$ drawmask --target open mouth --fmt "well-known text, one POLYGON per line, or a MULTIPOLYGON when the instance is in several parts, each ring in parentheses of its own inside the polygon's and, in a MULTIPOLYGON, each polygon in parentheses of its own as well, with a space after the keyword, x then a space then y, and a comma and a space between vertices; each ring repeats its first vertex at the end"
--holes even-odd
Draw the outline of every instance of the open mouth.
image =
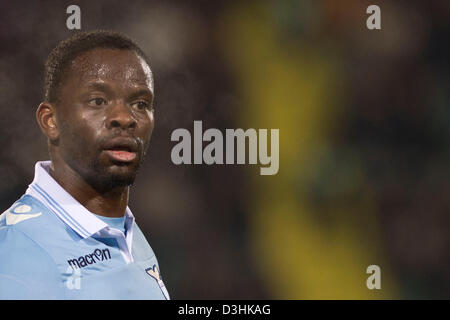
POLYGON ((120 162, 132 162, 137 156, 137 152, 138 148, 137 144, 134 140, 128 139, 120 139, 116 140, 112 140, 104 147, 104 151, 109 155, 111 159, 120 162))
POLYGON ((135 152, 131 152, 124 150, 105 150, 106 153, 113 159, 117 161, 124 162, 129 162, 133 161, 136 157, 137 156, 135 152))

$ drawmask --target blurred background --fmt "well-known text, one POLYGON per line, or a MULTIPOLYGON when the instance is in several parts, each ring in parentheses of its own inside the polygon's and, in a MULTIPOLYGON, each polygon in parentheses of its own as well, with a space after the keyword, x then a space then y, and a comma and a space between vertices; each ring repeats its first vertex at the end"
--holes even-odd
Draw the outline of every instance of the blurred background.
POLYGON ((46 142, 35 121, 35 111, 42 98, 44 62, 51 48, 74 32, 66 29, 66 7, 74 3, 81 7, 81 30, 110 29, 125 33, 137 42, 150 58, 155 77, 156 124, 146 162, 132 188, 130 206, 157 256, 164 281, 173 299, 381 299, 450 298, 450 64, 449 35, 450 1, 287 0, 283 1, 192 0, 166 1, 1 1, 0 5, 0 122, 0 211, 5 210, 22 195, 33 178, 35 161, 48 159, 46 142), (259 165, 174 165, 171 161, 171 132, 178 127, 193 132, 193 120, 203 120, 203 130, 210 128, 277 128, 280 132, 280 169, 276 176, 260 176, 259 165), (381 7, 381 30, 368 30, 366 8, 373 3, 381 7), (368 290, 366 268, 373 263, 381 268, 381 290, 368 290))

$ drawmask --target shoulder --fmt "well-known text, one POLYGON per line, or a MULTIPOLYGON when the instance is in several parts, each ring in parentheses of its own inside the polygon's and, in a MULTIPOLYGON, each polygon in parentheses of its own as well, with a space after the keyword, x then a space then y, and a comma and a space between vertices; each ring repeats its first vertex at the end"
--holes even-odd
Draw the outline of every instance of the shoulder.
POLYGON ((7 226, 0 226, 0 261, 2 262, 0 265, 0 273, 9 270, 14 271, 18 265, 23 265, 23 261, 35 261, 35 263, 46 262, 52 262, 53 260, 48 254, 44 248, 43 248, 31 237, 18 228, 5 225, 7 226))
POLYGON ((35 198, 31 196, 26 194, 24 195, 18 200, 9 208, 0 215, 0 227, 11 226, 19 224, 23 225, 23 221, 36 221, 36 219, 42 220, 42 218, 49 210, 45 205, 35 198))
POLYGON ((136 223, 134 223, 133 236, 133 247, 132 245, 133 256, 139 260, 145 260, 150 259, 155 256, 155 254, 152 248, 148 242, 145 236, 139 227, 136 223))
POLYGON ((0 273, 9 270, 13 271, 18 265, 23 265, 22 261, 34 261, 37 263, 47 263, 53 260, 40 243, 39 238, 44 231, 45 226, 52 223, 48 210, 39 200, 29 195, 24 195, 18 200, 8 209, 0 215, 0 262, 0 273))
POLYGON ((51 256, 36 242, 18 228, 7 226, 0 226, 0 299, 48 299, 57 298, 60 294, 60 275, 55 262, 51 256))
POLYGON ((24 195, 0 216, 0 274, 18 275, 25 276, 28 274, 33 274, 38 275, 47 273, 51 274, 52 269, 56 271, 56 265, 53 259, 44 247, 39 239, 48 235, 46 229, 55 224, 54 219, 45 206, 40 201, 29 195, 24 195))
POLYGON ((49 234, 47 231, 51 231, 51 235, 57 234, 59 229, 64 229, 64 225, 60 219, 56 217, 56 215, 40 201, 31 195, 25 194, 10 207, 0 215, 0 234, 5 232, 8 230, 14 230, 13 234, 23 234, 36 241, 39 242, 39 239, 48 238, 49 234))
MULTIPOLYGON (((46 249, 48 242, 55 240, 61 223, 57 217, 42 203, 38 199, 26 194, 19 199, 8 209, 0 215, 0 257, 0 261, 13 262, 22 259, 28 259, 27 257, 36 254, 43 257, 51 258, 46 249)), ((0 269, 8 264, 9 263, 1 263, 0 269)))

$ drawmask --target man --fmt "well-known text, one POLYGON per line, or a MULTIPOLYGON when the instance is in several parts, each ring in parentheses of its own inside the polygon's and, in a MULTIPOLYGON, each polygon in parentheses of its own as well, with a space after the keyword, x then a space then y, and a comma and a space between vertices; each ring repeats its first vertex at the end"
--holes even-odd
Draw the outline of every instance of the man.
POLYGON ((47 58, 45 80, 45 99, 38 107, 36 117, 40 128, 47 138, 51 161, 36 162, 34 180, 21 198, 0 216, 0 299, 170 299, 161 279, 157 260, 128 207, 129 191, 147 149, 154 125, 153 99, 154 95, 153 78, 146 56, 130 39, 117 33, 104 31, 77 34, 59 44, 47 58))

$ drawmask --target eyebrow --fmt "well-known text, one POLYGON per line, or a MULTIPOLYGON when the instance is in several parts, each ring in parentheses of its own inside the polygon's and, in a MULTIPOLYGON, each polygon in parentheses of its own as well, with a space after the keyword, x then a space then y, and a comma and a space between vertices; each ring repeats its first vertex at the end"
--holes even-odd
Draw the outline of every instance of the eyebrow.
POLYGON ((89 89, 94 89, 96 90, 105 92, 110 93, 112 92, 112 89, 107 85, 103 83, 97 82, 92 82, 87 85, 88 90, 89 89))
POLYGON ((150 96, 152 100, 153 99, 153 95, 151 91, 147 89, 138 89, 138 90, 132 93, 129 97, 129 99, 134 99, 141 96, 150 96))
MULTIPOLYGON (((87 88, 90 89, 96 89, 94 90, 102 91, 108 93, 113 93, 113 91, 110 87, 110 86, 104 83, 98 82, 92 82, 88 84, 87 83, 87 88)), ((150 96, 153 100, 153 94, 150 89, 145 88, 141 88, 131 94, 128 98, 130 99, 134 99, 138 97, 146 95, 146 96, 150 96)))

